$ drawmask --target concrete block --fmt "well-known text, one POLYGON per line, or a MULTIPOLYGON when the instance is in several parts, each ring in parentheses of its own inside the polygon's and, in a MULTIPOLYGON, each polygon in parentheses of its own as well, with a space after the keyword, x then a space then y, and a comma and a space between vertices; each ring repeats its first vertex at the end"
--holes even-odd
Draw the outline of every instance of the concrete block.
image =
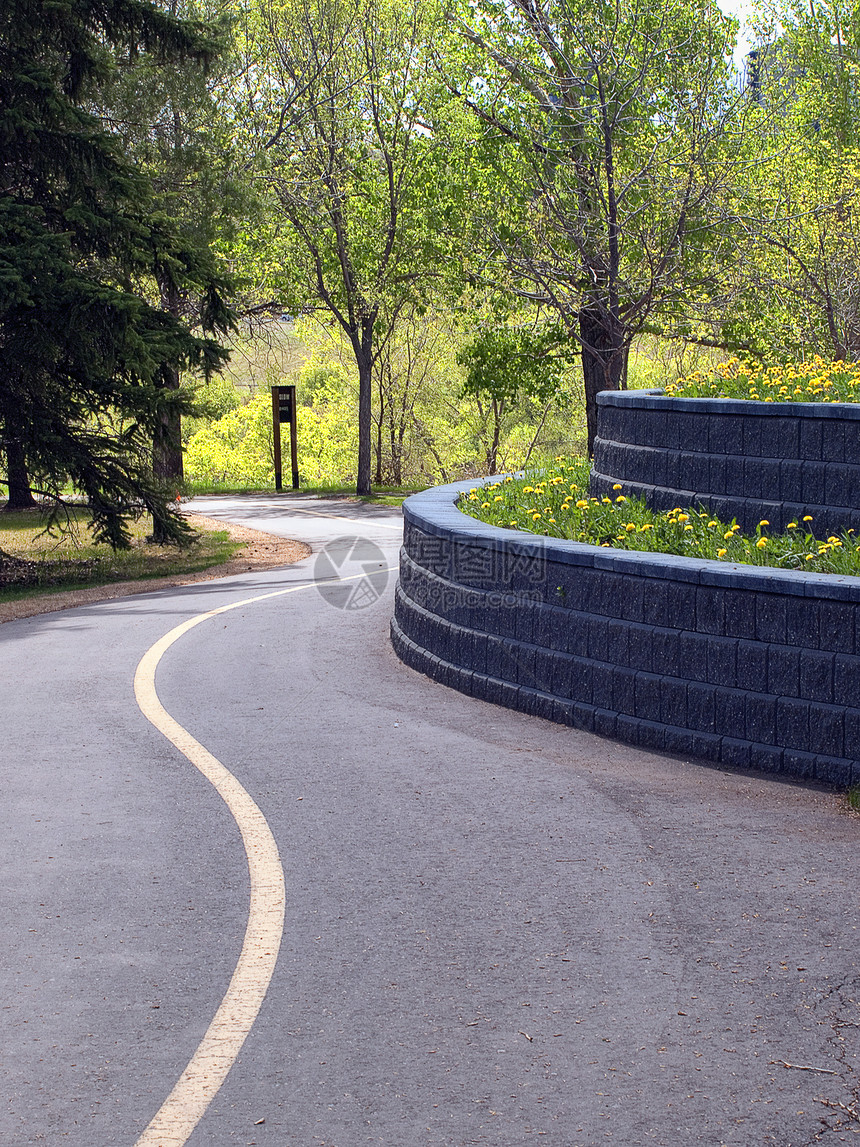
POLYGON ((594 719, 593 730, 595 734, 611 738, 615 736, 617 714, 613 711, 599 708, 594 711, 594 719))
POLYGON ((725 609, 725 633, 730 636, 745 638, 756 638, 756 606, 757 596, 755 592, 737 589, 726 592, 725 609))
POLYGON ((724 736, 720 748, 720 762, 729 767, 746 769, 750 767, 750 743, 746 740, 724 736))
POLYGON ((662 677, 649 673, 639 672, 634 675, 634 702, 633 713, 640 719, 659 722, 661 717, 662 677))
POLYGON ((663 676, 660 679, 659 692, 660 702, 659 719, 664 725, 682 728, 686 726, 687 720, 687 692, 688 686, 686 682, 675 677, 663 676))
POLYGON ((767 681, 768 665, 768 645, 753 641, 741 640, 737 644, 736 663, 736 685, 740 688, 752 690, 761 689, 763 683, 767 681))
MULTIPOLYGON (((786 607, 786 644, 800 647, 817 648, 820 642, 821 601, 814 598, 785 595, 786 607)), ((852 628, 851 640, 853 645, 853 630, 852 628)))
POLYGON ((847 788, 852 785, 856 763, 852 760, 835 758, 825 755, 816 757, 815 766, 815 778, 823 783, 841 788, 847 788))
POLYGON ((755 618, 755 636, 757 640, 765 642, 785 644, 787 636, 787 607, 785 597, 780 594, 763 592, 757 595, 755 618))
POLYGON ((658 578, 649 578, 644 594, 642 618, 643 623, 663 627, 671 626, 673 623, 669 621, 669 585, 665 580, 658 578))
POLYGON ((819 624, 816 643, 820 649, 849 654, 855 653, 855 625, 859 607, 851 603, 822 601, 815 604, 819 624))
POLYGON ((688 729, 669 726, 664 728, 664 738, 663 751, 683 757, 694 755, 694 736, 688 729))
POLYGON ((799 454, 802 459, 819 460, 823 457, 822 448, 823 435, 822 430, 822 424, 819 420, 812 418, 800 418, 798 422, 799 438, 799 454))
POLYGON ((646 672, 652 671, 654 652, 653 641, 654 627, 647 625, 642 625, 631 623, 628 627, 628 641, 627 650, 628 664, 635 669, 646 672))
POLYGON ((800 677, 800 696, 810 700, 828 703, 833 701, 834 673, 835 656, 829 653, 803 649, 800 653, 799 673, 800 677))
POLYGON ((745 729, 747 738, 753 742, 770 745, 776 743, 777 699, 773 696, 761 693, 745 693, 746 702, 745 729))
MULTIPOLYGON (((834 661, 834 677, 833 700, 835 704, 845 706, 855 706, 860 705, 860 656, 837 654, 834 661)), ((860 744, 856 747, 860 750, 860 744)))
POLYGON ((716 685, 734 687, 738 685, 737 676, 737 651, 739 643, 738 638, 710 637, 707 641, 707 654, 708 660, 707 677, 708 681, 716 685))
POLYGON ((650 668, 652 672, 663 674, 672 674, 676 668, 678 653, 678 630, 661 626, 653 626, 651 630, 651 658, 650 668))
POLYGON ((802 466, 802 489, 801 500, 812 506, 822 506, 826 504, 825 467, 824 463, 804 459, 802 466))
POLYGON ((708 637, 695 632, 681 632, 678 636, 678 656, 676 666, 676 674, 695 682, 708 681, 708 637))
POLYGON ((637 676, 636 672, 628 668, 614 667, 611 674, 612 681, 611 706, 616 712, 635 715, 635 681, 637 676))
POLYGON ((779 697, 777 701, 777 743, 786 748, 808 752, 810 743, 810 706, 808 701, 791 698, 779 697))
POLYGON ((767 670, 762 682, 771 694, 781 697, 801 697, 800 672, 800 650, 782 645, 771 645, 766 647, 767 653, 767 670))
POLYGON ((612 709, 613 677, 612 667, 604 663, 593 663, 592 684, 592 703, 596 708, 608 710, 612 709))
MULTIPOLYGON (((663 752, 665 745, 665 729, 663 725, 654 721, 646 720, 636 722, 635 739, 631 738, 632 742, 647 750, 654 752, 663 752)), ((625 718, 619 716, 619 730, 625 718)))
POLYGON ((616 665, 625 666, 629 665, 629 626, 625 621, 615 619, 608 621, 605 631, 605 642, 603 648, 603 659, 616 665))
POLYGON ((718 733, 743 738, 747 737, 746 724, 746 705, 748 694, 742 690, 722 688, 715 689, 714 731, 718 733))
POLYGON ((844 729, 844 719, 845 715, 843 707, 830 705, 818 705, 811 711, 809 750, 818 754, 833 757, 841 757, 845 754, 844 729))
POLYGON ((752 743, 750 749, 750 767, 770 773, 779 773, 783 771, 783 763, 784 751, 781 747, 767 744, 752 743))
POLYGON ((687 688, 687 719, 691 731, 711 733, 715 733, 715 687, 696 682, 690 682, 687 688))
POLYGON ((705 586, 698 586, 696 590, 695 627, 699 633, 716 634, 721 634, 725 632, 726 591, 722 588, 705 586))
POLYGON ((811 753, 786 748, 783 754, 783 772, 798 779, 813 779, 816 775, 816 756, 811 753))

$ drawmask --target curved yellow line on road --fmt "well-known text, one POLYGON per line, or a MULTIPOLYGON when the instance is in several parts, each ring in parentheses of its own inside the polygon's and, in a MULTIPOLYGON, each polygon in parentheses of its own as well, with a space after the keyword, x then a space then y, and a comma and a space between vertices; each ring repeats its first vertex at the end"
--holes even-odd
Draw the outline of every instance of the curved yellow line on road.
MULTIPOLYGON (((236 777, 165 711, 158 697, 155 684, 156 669, 164 653, 183 635, 206 620, 238 608, 322 584, 310 582, 259 595, 199 614, 172 629, 149 649, 138 664, 133 685, 137 702, 144 715, 213 785, 226 804, 240 829, 247 857, 250 880, 249 916, 242 949, 228 989, 200 1044, 167 1099, 137 1141, 134 1147, 183 1147, 231 1069, 258 1014, 272 977, 280 946, 284 920, 285 881, 276 842, 263 813, 236 777)), ((347 581, 366 576, 362 574, 331 581, 347 581)))

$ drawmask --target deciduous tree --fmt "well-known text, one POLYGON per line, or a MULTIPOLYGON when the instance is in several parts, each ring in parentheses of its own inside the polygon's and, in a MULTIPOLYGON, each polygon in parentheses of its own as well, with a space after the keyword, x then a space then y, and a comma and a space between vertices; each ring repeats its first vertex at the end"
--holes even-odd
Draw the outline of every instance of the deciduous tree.
POLYGON ((684 311, 686 297, 701 288, 698 272, 709 244, 721 241, 711 204, 718 199, 732 164, 731 134, 736 114, 727 58, 734 26, 711 1, 668 0, 660 6, 639 0, 520 0, 466 3, 458 7, 455 26, 467 47, 451 82, 500 149, 509 148, 516 177, 499 185, 495 209, 486 227, 522 295, 554 309, 581 352, 590 445, 596 429, 596 392, 622 386, 631 338, 657 317, 666 323, 684 311))

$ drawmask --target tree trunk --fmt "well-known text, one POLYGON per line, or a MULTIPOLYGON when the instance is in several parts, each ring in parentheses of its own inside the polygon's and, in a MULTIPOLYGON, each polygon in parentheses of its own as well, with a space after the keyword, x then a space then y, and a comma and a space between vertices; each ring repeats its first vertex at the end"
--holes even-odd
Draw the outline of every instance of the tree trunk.
POLYGON ((487 453, 488 473, 489 476, 493 476, 497 473, 498 456, 501 434, 501 423, 504 400, 500 402, 494 397, 492 401, 493 423, 493 435, 491 444, 487 453))
MULTIPOLYGON (((184 477, 184 472, 181 436, 181 415, 172 411, 165 411, 161 416, 155 433, 153 447, 153 470, 155 477, 168 484, 172 483, 181 484, 184 477)), ((181 297, 176 285, 166 280, 159 282, 161 309, 177 320, 181 318, 181 297)), ((180 388, 180 375, 178 369, 171 366, 166 369, 164 387, 174 392, 180 388)))
POLYGON ((592 456, 597 427, 597 409, 596 396, 601 390, 619 390, 623 378, 626 353, 625 331, 623 323, 606 308, 598 303, 591 303, 579 312, 579 326, 588 436, 588 455, 592 456))
MULTIPOLYGON (((181 417, 177 412, 162 412, 154 437, 153 450, 153 472, 156 478, 168 484, 172 483, 181 484, 184 477, 184 469, 181 436, 181 417)), ((166 388, 173 391, 178 390, 180 386, 180 378, 178 370, 170 368, 165 372, 167 376, 166 388)))
POLYGON ((372 491, 371 481, 373 417, 372 407, 373 385, 373 357, 372 352, 374 328, 376 317, 375 313, 361 321, 360 337, 352 336, 353 345, 359 376, 358 433, 358 460, 356 490, 357 495, 369 495, 372 491))
POLYGON ((8 498, 5 510, 11 512, 35 508, 37 504, 31 493, 24 451, 20 438, 16 432, 17 428, 10 428, 7 422, 7 433, 11 433, 6 445, 8 498))
POLYGON ((372 374, 370 362, 366 360, 358 362, 359 372, 358 446, 358 460, 356 490, 357 495, 366 495, 371 493, 372 431, 373 426, 372 413, 372 374))

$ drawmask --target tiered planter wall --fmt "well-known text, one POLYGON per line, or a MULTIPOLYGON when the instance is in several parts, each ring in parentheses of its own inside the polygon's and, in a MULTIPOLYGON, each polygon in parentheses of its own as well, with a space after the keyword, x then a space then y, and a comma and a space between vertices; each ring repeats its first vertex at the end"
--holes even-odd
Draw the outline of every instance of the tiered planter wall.
POLYGON ((851 527, 860 533, 860 406, 849 404, 771 403, 724 399, 669 398, 659 391, 629 391, 598 394, 598 434, 594 450, 593 493, 606 494, 620 481, 626 495, 643 495, 656 511, 698 504, 724 521, 737 520, 745 530, 752 530, 765 518, 774 531, 812 514, 815 534, 821 538, 851 527))
POLYGON ((465 516, 454 505, 463 483, 418 494, 404 502, 405 531, 391 640, 405 663, 441 682, 476 697, 645 747, 840 785, 860 783, 860 578, 794 573, 676 557, 604 549, 498 529, 465 516))

